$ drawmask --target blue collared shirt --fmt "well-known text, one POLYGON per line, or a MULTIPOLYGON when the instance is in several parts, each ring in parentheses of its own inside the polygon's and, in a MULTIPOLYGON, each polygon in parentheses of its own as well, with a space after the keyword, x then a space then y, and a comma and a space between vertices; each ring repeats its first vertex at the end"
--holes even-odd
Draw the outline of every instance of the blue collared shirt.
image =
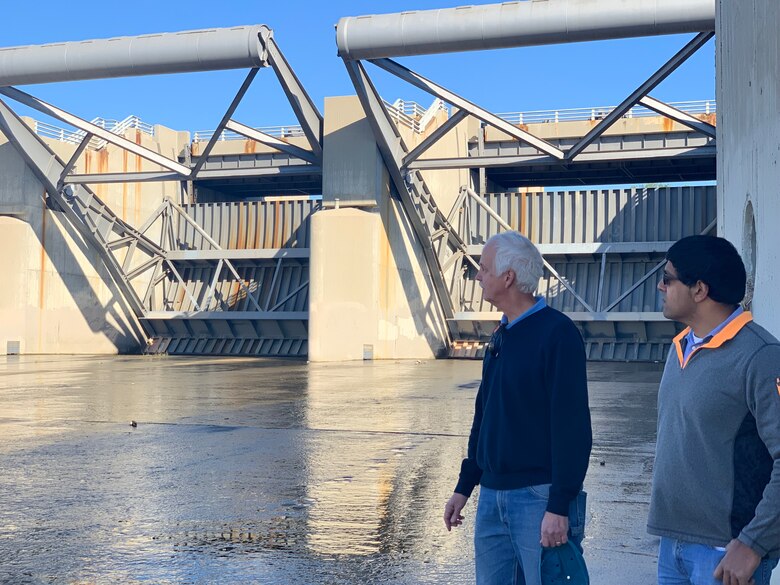
POLYGON ((684 350, 683 359, 686 360, 693 350, 707 342, 714 336, 726 327, 731 321, 744 312, 743 308, 740 305, 734 312, 708 334, 703 338, 699 339, 695 338, 692 328, 685 337, 686 344, 684 350))
POLYGON ((525 312, 511 322, 508 322, 506 315, 502 315, 501 320, 501 324, 505 325, 505 329, 509 329, 520 321, 541 310, 547 306, 544 297, 538 296, 534 305, 525 312))

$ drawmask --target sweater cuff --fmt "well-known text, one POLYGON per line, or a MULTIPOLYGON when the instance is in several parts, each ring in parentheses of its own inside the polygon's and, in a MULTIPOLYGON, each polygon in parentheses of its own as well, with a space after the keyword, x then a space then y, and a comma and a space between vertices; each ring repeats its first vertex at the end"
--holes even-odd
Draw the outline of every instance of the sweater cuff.
POLYGON ((571 499, 561 494, 556 494, 551 491, 549 496, 546 510, 551 513, 562 516, 568 517, 571 499))
POLYGON ((461 479, 457 484, 453 492, 463 495, 467 498, 469 498, 473 491, 476 486, 472 484, 461 479))
POLYGON ((737 538, 741 543, 747 546, 756 553, 759 557, 763 558, 770 552, 754 540, 748 536, 742 531, 737 538))
POLYGON ((467 497, 470 497, 474 489, 481 479, 482 471, 478 466, 474 460, 467 458, 462 461, 458 482, 454 491, 467 497))

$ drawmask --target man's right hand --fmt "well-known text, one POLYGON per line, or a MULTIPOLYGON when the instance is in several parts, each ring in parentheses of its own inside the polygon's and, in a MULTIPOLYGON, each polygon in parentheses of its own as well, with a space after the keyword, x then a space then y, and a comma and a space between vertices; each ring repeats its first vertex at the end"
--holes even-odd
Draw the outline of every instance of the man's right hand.
POLYGON ((446 504, 444 512, 444 522, 448 531, 451 531, 451 527, 456 527, 461 525, 464 518, 461 514, 461 512, 468 500, 467 496, 457 493, 453 493, 453 494, 446 504))

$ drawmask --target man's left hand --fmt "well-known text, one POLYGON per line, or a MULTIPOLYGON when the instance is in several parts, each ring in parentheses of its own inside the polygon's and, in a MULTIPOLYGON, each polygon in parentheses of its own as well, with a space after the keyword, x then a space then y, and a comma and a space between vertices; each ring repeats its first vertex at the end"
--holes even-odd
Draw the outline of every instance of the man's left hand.
POLYGON ((554 547, 559 546, 567 542, 567 538, 569 526, 568 517, 555 514, 550 512, 545 512, 541 526, 541 545, 544 547, 554 547))
POLYGON ((723 585, 751 585, 753 582, 752 577, 756 570, 761 560, 758 554, 749 547, 735 538, 726 546, 726 554, 716 568, 713 575, 717 579, 722 581, 723 585))

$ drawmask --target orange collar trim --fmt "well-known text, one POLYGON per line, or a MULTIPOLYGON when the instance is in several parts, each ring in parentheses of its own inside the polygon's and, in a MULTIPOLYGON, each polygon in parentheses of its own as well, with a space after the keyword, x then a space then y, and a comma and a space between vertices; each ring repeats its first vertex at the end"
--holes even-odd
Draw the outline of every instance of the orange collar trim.
POLYGON ((744 326, 753 321, 752 313, 747 310, 736 317, 706 343, 693 350, 689 355, 687 360, 683 359, 684 354, 681 341, 690 332, 691 328, 687 327, 674 338, 673 342, 676 349, 679 363, 684 368, 692 356, 701 349, 709 349, 719 347, 736 336, 744 326))

